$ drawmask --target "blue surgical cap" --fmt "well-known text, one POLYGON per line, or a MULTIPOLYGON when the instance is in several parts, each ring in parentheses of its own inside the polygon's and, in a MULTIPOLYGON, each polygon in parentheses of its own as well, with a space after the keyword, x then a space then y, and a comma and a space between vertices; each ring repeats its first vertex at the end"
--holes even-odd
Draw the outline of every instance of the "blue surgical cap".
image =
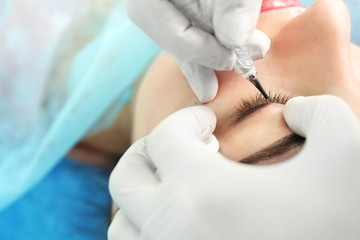
MULTIPOLYGON (((3 73, 7 70, 0 67, 0 86, 5 85, 12 94, 18 96, 10 102, 0 101, 0 211, 18 198, 45 176, 80 139, 89 134, 107 127, 111 124, 131 95, 131 86, 149 65, 152 60, 159 52, 159 47, 153 42, 127 18, 125 11, 125 1, 118 1, 112 9, 95 38, 75 55, 70 67, 70 75, 61 81, 61 88, 49 79, 47 98, 37 100, 39 94, 29 94, 40 88, 33 86, 37 80, 30 75, 24 76, 24 81, 20 84, 12 79, 5 78, 3 73), (12 115, 9 106, 30 106, 20 110, 25 112, 32 107, 27 103, 41 100, 40 107, 23 117, 12 115)), ((12 9, 9 3, 0 14, 0 34, 5 23, 6 13, 12 9)), ((47 67, 48 62, 40 62, 36 67, 40 64, 47 67)), ((21 34, 19 30, 17 40, 21 42, 21 34)), ((23 48, 20 43, 16 48, 23 48)), ((24 54, 28 53, 24 47, 24 54)), ((35 62, 36 56, 32 56, 35 62)))

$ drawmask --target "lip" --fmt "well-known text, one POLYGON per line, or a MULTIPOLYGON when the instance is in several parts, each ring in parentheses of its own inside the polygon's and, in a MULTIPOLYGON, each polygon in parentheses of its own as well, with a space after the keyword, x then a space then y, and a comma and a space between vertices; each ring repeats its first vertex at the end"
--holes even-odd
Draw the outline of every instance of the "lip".
POLYGON ((261 12, 265 12, 279 9, 295 7, 299 7, 306 8, 297 0, 264 0, 262 4, 261 11, 261 12))

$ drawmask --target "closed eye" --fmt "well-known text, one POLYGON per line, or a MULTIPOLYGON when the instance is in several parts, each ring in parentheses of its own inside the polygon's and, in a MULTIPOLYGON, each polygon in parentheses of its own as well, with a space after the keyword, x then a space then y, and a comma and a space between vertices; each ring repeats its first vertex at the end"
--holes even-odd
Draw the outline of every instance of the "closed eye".
MULTIPOLYGON (((239 162, 250 164, 256 164, 261 162, 265 162, 273 157, 280 156, 304 144, 305 140, 306 139, 293 133, 275 142, 269 146, 259 151, 254 153, 247 157, 243 159, 239 160, 239 162)), ((284 93, 276 93, 268 92, 269 99, 265 99, 261 94, 257 94, 257 95, 248 99, 243 100, 236 108, 234 115, 234 120, 232 124, 237 124, 254 113, 272 103, 284 104, 292 97, 284 93)))
POLYGON ((269 95, 269 99, 265 99, 260 93, 253 97, 248 98, 250 99, 245 99, 240 102, 236 108, 234 114, 233 113, 234 119, 234 121, 232 121, 232 124, 237 124, 254 113, 263 108, 269 104, 273 103, 284 104, 291 98, 290 96, 284 93, 275 93, 269 92, 268 95, 269 95))

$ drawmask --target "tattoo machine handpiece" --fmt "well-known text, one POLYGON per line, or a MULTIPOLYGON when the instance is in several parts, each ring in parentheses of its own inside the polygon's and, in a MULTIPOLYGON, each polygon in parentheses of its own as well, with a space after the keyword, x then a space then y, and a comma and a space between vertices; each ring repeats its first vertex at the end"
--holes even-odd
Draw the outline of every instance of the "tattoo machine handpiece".
POLYGON ((264 90, 257 77, 257 72, 252 59, 245 48, 235 48, 234 51, 237 58, 234 68, 235 72, 241 75, 246 79, 250 81, 260 92, 264 97, 265 99, 269 99, 269 97, 265 91, 264 90))
MULTIPOLYGON (((199 1, 170 0, 184 15, 190 19, 192 24, 197 27, 211 34, 214 34, 214 31, 212 21, 212 9, 214 0, 199 1)), ((233 49, 237 57, 236 63, 234 69, 237 73, 241 75, 248 80, 260 91, 263 96, 267 99, 269 98, 257 78, 256 71, 254 66, 253 61, 248 52, 245 48, 237 48, 233 49)))

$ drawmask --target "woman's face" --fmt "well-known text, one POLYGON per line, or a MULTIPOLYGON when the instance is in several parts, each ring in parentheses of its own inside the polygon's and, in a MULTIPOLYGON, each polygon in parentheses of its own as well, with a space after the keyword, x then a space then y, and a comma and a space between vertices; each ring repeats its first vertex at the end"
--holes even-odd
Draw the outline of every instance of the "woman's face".
MULTIPOLYGON (((360 51, 358 47, 350 44, 350 21, 346 6, 342 1, 332 0, 318 0, 310 9, 291 8, 262 13, 257 27, 269 36, 272 42, 270 50, 264 59, 254 62, 258 72, 258 77, 265 90, 270 92, 271 98, 270 103, 260 97, 255 87, 249 82, 233 72, 217 72, 219 83, 219 90, 215 99, 211 102, 206 104, 214 111, 217 117, 217 127, 214 133, 220 142, 220 152, 231 159, 241 161, 245 159, 256 162, 256 157, 259 153, 268 155, 268 163, 285 159, 297 152, 298 141, 286 124, 283 117, 283 105, 288 98, 299 95, 303 96, 325 94, 336 95, 346 100, 360 119, 360 110, 358 104, 360 97, 360 68, 356 68, 360 63, 360 51), (276 156, 276 149, 283 149, 287 150, 282 154, 276 156)), ((188 106, 199 104, 196 97, 191 90, 173 58, 164 52, 156 60, 148 71, 139 90, 136 101, 134 129, 134 140, 146 135, 162 120, 171 113, 188 106)))

